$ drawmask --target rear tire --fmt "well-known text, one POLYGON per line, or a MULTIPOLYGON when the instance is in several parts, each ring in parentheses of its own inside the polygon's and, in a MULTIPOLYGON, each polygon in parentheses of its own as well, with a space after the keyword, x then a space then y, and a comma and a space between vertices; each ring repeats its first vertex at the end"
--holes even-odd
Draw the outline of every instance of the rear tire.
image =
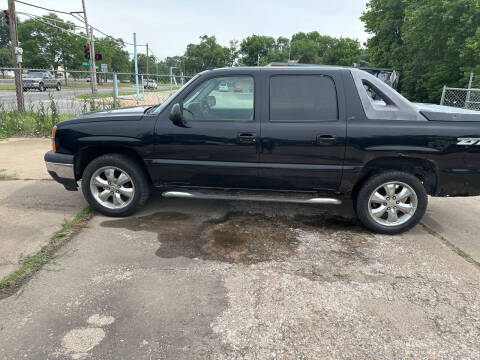
POLYGON ((57 83, 56 88, 57 91, 61 91, 61 84, 59 83, 57 83))
POLYGON ((412 174, 399 171, 389 171, 372 176, 366 181, 360 190, 356 199, 355 208, 357 215, 364 226, 377 233, 392 235, 405 232, 417 225, 425 213, 428 203, 428 199, 426 191, 420 180, 412 174))
POLYGON ((38 87, 39 92, 41 92, 46 91, 46 90, 45 86, 41 83, 40 85, 39 83, 39 89, 38 87))
POLYGON ((92 208, 107 216, 116 217, 122 217, 130 215, 144 206, 150 195, 151 187, 149 179, 144 169, 139 165, 137 161, 127 156, 119 154, 105 154, 93 160, 89 163, 84 171, 82 178, 82 191, 86 200, 92 208))

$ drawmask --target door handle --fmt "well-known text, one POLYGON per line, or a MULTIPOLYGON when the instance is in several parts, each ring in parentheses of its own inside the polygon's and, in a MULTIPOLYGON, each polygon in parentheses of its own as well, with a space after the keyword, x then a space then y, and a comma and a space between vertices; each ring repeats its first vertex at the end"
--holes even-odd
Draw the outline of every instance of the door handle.
POLYGON ((316 138, 316 143, 319 145, 331 145, 336 143, 337 141, 337 136, 328 134, 321 134, 323 135, 318 135, 316 138))
POLYGON ((252 144, 256 143, 256 133, 239 133, 237 136, 237 142, 241 144, 252 144))

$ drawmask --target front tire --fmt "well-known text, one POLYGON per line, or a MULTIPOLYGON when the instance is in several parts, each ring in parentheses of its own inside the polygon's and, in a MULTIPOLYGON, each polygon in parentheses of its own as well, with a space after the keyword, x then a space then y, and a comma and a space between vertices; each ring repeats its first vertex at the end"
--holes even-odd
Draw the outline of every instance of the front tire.
POLYGON ((107 216, 116 217, 124 217, 132 214, 143 206, 149 198, 151 187, 148 177, 143 168, 133 159, 127 156, 119 154, 105 154, 91 161, 87 166, 83 174, 82 181, 82 190, 85 198, 92 208, 107 216))
POLYGON ((366 181, 361 188, 357 196, 355 208, 357 215, 363 224, 371 230, 377 233, 392 235, 405 232, 417 225, 425 213, 428 203, 428 199, 426 191, 420 180, 412 174, 399 171, 388 171, 373 176, 366 181))
POLYGON ((39 89, 38 87, 39 91, 39 92, 43 92, 47 90, 46 89, 44 85, 45 84, 40 83, 42 84, 39 84, 39 89))
POLYGON ((61 91, 61 84, 59 83, 57 83, 56 88, 57 91, 61 91))

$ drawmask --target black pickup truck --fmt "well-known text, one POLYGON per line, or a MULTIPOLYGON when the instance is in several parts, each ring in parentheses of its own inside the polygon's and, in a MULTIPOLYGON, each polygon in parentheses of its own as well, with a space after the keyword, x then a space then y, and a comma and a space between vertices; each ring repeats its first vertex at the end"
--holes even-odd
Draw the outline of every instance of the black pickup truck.
POLYGON ((357 215, 365 226, 379 233, 393 234, 405 231, 417 224, 426 211, 428 196, 463 196, 480 195, 480 113, 461 109, 412 103, 372 75, 358 69, 334 67, 258 67, 217 69, 199 73, 163 104, 151 107, 137 107, 79 115, 56 125, 53 130, 53 150, 45 155, 46 165, 52 177, 70 190, 76 190, 80 179, 84 196, 94 209, 109 216, 128 216, 146 203, 152 186, 162 188, 163 197, 273 201, 318 204, 338 204, 351 197, 357 215))

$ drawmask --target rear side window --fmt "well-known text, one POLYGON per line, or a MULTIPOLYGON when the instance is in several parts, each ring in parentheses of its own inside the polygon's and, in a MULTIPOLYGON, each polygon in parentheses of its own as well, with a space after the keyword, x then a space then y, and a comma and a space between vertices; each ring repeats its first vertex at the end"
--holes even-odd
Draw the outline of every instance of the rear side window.
POLYGON ((300 121, 331 121, 338 120, 338 113, 337 96, 334 82, 329 76, 315 75, 284 75, 280 76, 273 76, 270 80, 270 121, 300 121))

